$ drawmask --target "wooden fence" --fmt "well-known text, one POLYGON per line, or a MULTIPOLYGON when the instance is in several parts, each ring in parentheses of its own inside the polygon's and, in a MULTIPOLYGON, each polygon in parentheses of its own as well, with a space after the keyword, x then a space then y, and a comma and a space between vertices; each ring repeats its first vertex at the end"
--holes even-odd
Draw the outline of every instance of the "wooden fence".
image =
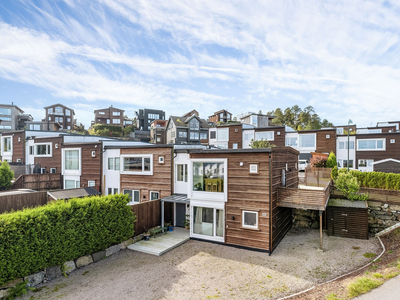
POLYGON ((47 191, 41 191, 39 192, 33 192, 13 194, 4 193, 5 195, 0 194, 0 213, 9 212, 12 210, 16 211, 28 207, 32 207, 39 206, 47 204, 47 191))
POLYGON ((27 174, 21 175, 16 179, 11 188, 14 189, 30 189, 39 191, 44 190, 61 189, 61 173, 46 173, 44 174, 27 174))

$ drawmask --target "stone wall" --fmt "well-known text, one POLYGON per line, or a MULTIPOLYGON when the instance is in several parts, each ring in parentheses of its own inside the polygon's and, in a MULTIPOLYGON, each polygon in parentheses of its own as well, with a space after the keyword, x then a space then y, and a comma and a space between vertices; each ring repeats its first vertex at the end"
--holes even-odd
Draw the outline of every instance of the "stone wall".
POLYGON ((369 224, 369 231, 372 233, 376 233, 381 231, 400 222, 400 205, 395 205, 382 202, 372 201, 368 201, 368 206, 369 216, 368 220, 369 224))
POLYGON ((318 229, 319 227, 319 212, 315 210, 308 210, 294 209, 292 210, 293 218, 293 225, 294 227, 307 228, 318 229))

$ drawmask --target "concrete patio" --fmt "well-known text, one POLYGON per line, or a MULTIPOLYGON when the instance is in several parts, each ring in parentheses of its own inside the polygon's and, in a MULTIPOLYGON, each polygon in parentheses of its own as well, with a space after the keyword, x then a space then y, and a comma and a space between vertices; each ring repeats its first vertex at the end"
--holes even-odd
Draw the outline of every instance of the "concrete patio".
POLYGON ((129 246, 128 245, 128 249, 136 251, 150 254, 160 256, 169 251, 177 247, 186 242, 190 239, 190 235, 189 231, 183 228, 179 228, 175 227, 174 231, 156 235, 156 238, 152 237, 148 240, 142 240, 129 246))

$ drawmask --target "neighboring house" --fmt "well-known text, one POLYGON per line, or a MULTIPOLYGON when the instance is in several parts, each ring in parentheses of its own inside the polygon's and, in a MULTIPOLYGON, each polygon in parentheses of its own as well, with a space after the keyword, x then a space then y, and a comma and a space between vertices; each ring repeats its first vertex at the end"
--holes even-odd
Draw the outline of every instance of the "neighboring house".
POLYGON ((309 153, 313 152, 329 154, 331 151, 336 152, 336 128, 322 128, 324 129, 314 130, 295 131, 286 133, 286 138, 285 145, 292 147, 299 151, 301 153, 309 153))
POLYGON ((61 125, 61 129, 68 130, 72 130, 76 121, 74 118, 75 114, 74 110, 67 107, 59 103, 50 106, 44 107, 44 108, 46 112, 46 116, 44 120, 42 120, 43 123, 52 122, 58 123, 61 125))
POLYGON ((400 174, 400 160, 389 158, 390 159, 385 159, 373 162, 371 164, 373 167, 373 171, 378 172, 391 173, 400 174))
POLYGON ((125 111, 121 109, 116 108, 111 105, 109 108, 99 109, 94 111, 95 116, 95 120, 91 122, 91 125, 100 124, 118 126, 123 128, 126 126, 131 126, 133 121, 125 119, 124 113, 125 111))
POLYGON ((18 130, 22 130, 26 127, 26 123, 33 120, 32 116, 28 114, 24 114, 24 111, 17 106, 12 103, 11 105, 5 104, 0 104, 0 133, 5 132, 9 132, 18 130))
POLYGON ((233 120, 232 118, 232 114, 226 110, 225 109, 221 110, 216 112, 215 111, 213 115, 209 116, 209 117, 208 121, 215 124, 219 122, 226 123, 233 120))
POLYGON ((151 134, 151 141, 149 142, 156 144, 166 144, 166 128, 168 121, 166 120, 154 120, 151 124, 151 131, 150 136, 151 134))
POLYGON ((218 124, 213 127, 209 127, 209 144, 215 147, 222 149, 242 149, 242 133, 243 131, 241 123, 233 122, 231 123, 226 123, 218 124))
POLYGON ((208 144, 208 136, 209 126, 206 120, 199 118, 198 112, 194 110, 180 117, 176 116, 170 116, 167 125, 166 131, 167 143, 170 144, 208 144))
POLYGON ((28 121, 30 122, 26 122, 26 128, 27 130, 36 131, 59 131, 61 128, 62 130, 62 125, 60 123, 56 122, 52 122, 48 121, 49 122, 33 121, 28 121))
POLYGON ((267 114, 249 112, 239 115, 238 118, 241 123, 251 125, 255 127, 268 127, 273 126, 272 121, 277 116, 265 115, 267 114))
POLYGON ((285 127, 283 126, 256 127, 250 126, 252 125, 247 125, 243 124, 243 149, 247 149, 251 148, 250 144, 252 140, 257 141, 262 140, 266 140, 277 147, 281 147, 285 146, 285 127))
POLYGON ((151 123, 155 120, 165 120, 165 113, 163 110, 149 109, 145 109, 140 109, 139 110, 135 112, 137 121, 137 130, 135 130, 135 138, 140 141, 149 142, 151 139, 150 130, 151 132, 151 123))
POLYGON ((290 147, 277 147, 270 149, 235 149, 223 150, 179 149, 175 150, 174 167, 174 195, 161 198, 163 208, 165 203, 173 203, 174 211, 173 225, 182 227, 187 214, 190 218, 190 237, 193 238, 266 251, 271 253, 290 228, 292 223, 292 209, 277 206, 278 197, 277 188, 283 186, 297 188, 298 182, 298 172, 297 168, 298 152, 290 147))

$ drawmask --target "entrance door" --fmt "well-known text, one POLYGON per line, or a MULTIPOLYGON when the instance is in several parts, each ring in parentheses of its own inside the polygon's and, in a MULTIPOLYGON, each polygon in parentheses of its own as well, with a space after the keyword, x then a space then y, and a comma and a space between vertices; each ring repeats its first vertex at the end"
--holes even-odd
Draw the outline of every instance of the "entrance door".
POLYGON ((176 203, 176 226, 179 227, 184 227, 186 216, 186 204, 182 203, 176 203))
POLYGON ((180 194, 187 194, 188 192, 188 183, 187 164, 178 164, 176 165, 175 176, 175 193, 180 194))

